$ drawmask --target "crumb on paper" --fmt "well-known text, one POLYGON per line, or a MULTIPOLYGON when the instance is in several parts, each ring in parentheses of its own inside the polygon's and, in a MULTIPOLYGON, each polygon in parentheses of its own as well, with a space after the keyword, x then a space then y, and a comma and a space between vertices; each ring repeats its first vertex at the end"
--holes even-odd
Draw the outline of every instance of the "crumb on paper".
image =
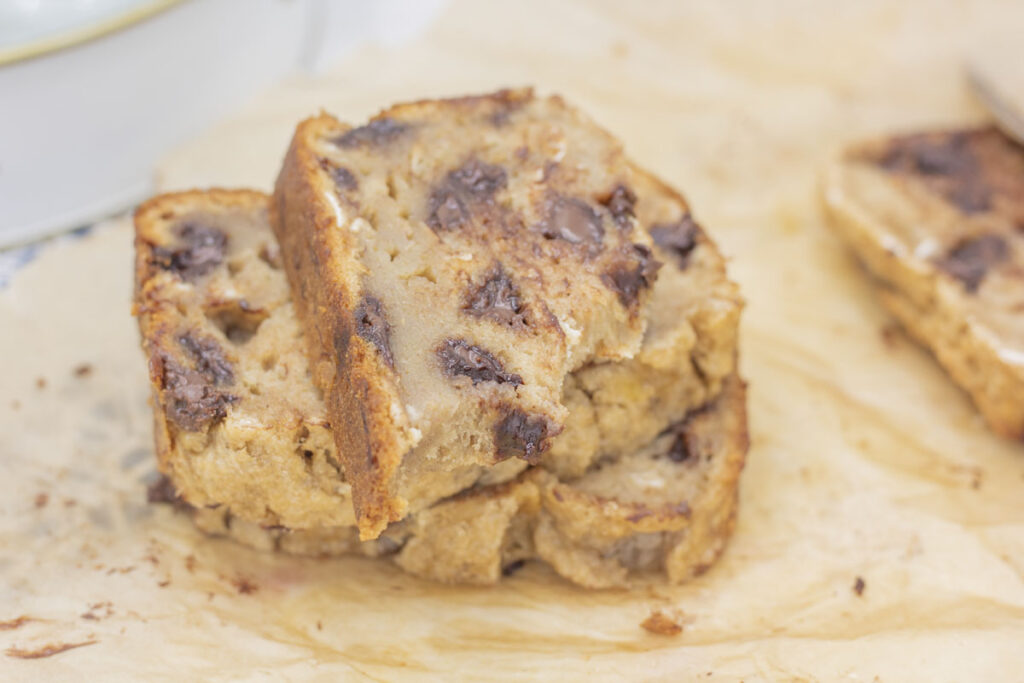
POLYGON ((112 567, 108 569, 106 573, 107 575, 120 574, 127 574, 132 572, 137 568, 130 564, 129 566, 119 567, 112 567))
POLYGON ((319 620, 316 622, 317 630, 322 630, 323 628, 322 622, 323 621, 319 620))
POLYGON ((865 580, 861 577, 857 576, 852 589, 855 594, 859 597, 863 596, 866 586, 865 580))
POLYGON ((252 580, 246 577, 239 576, 231 580, 232 585, 236 588, 239 594, 247 595, 255 593, 259 590, 259 586, 252 580))
POLYGON ((673 636, 680 634, 683 630, 679 620, 668 615, 664 612, 660 610, 655 610, 639 625, 649 632, 660 635, 673 636))
POLYGON ((46 388, 47 384, 47 380, 43 377, 36 377, 35 383, 36 387, 41 390, 46 388))
POLYGON ((80 378, 84 378, 88 376, 92 373, 93 369, 92 365, 88 363, 82 363, 75 367, 73 371, 74 376, 80 378))
POLYGON ((11 630, 19 628, 29 622, 38 621, 34 618, 26 615, 22 615, 13 619, 2 621, 0 621, 0 631, 11 630))
POLYGON ((156 585, 161 588, 165 588, 171 584, 170 578, 165 580, 161 581, 156 585))
POLYGON ((880 330, 882 340, 886 348, 893 350, 900 347, 903 337, 902 329, 896 322, 891 322, 884 325, 880 330))
POLYGON ((47 505, 49 501, 49 495, 44 492, 40 492, 35 496, 34 501, 34 505, 37 509, 41 509, 47 505))
POLYGON ((186 570, 190 573, 194 573, 197 563, 195 556, 190 554, 185 558, 184 562, 186 570))
POLYGON ((99 641, 95 639, 88 640, 76 643, 60 643, 47 645, 37 649, 26 649, 13 646, 7 648, 6 653, 8 656, 22 659, 36 659, 48 657, 73 649, 95 644, 99 641))
POLYGON ((113 606, 110 601, 92 603, 86 612, 80 615, 81 619, 96 621, 109 617, 113 615, 113 606))

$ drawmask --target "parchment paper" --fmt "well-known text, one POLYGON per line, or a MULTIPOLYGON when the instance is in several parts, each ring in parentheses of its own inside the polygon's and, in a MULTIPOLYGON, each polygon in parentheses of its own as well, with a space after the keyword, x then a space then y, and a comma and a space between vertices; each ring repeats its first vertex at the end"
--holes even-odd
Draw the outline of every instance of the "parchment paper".
POLYGON ((965 397, 881 312, 856 265, 821 223, 815 173, 837 144, 859 136, 926 124, 975 121, 982 117, 961 81, 960 58, 992 32, 1024 28, 1024 2, 771 2, 639 3, 455 2, 425 37, 397 51, 364 50, 322 80, 292 80, 165 162, 159 175, 164 189, 213 185, 270 187, 294 122, 322 107, 355 122, 393 101, 527 84, 563 93, 623 138, 631 155, 682 189, 725 252, 749 302, 743 325, 742 368, 750 383, 751 447, 736 535, 718 565, 682 588, 656 584, 631 592, 588 592, 574 588, 539 566, 529 566, 495 589, 453 588, 417 581, 384 563, 355 559, 317 561, 267 555, 201 535, 179 514, 144 504, 145 483, 153 468, 145 371, 130 310, 130 223, 122 218, 45 250, 0 293, 0 674, 3 680, 309 680, 425 678, 512 679, 526 675, 568 679, 989 681, 1021 680, 1024 662, 1024 446, 990 436, 965 397), (673 637, 650 634, 638 626, 653 610, 681 611, 683 632, 673 637), (36 660, 20 658, 43 647, 90 643, 36 660))

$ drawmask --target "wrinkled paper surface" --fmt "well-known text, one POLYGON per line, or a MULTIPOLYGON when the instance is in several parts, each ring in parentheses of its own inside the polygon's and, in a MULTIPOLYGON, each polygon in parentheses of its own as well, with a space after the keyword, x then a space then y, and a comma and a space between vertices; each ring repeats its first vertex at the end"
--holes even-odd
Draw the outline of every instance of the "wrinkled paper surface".
POLYGON ((0 295, 0 678, 8 680, 315 680, 453 677, 507 680, 527 675, 723 680, 1020 680, 1024 655, 1024 446, 990 436, 963 393, 882 313, 857 266, 822 224, 815 173, 843 141, 896 129, 983 119, 962 80, 961 59, 992 32, 1024 25, 1024 3, 758 2, 630 3, 475 2, 454 2, 426 35, 395 51, 363 50, 324 78, 291 80, 164 162, 161 187, 271 185, 294 122, 323 108, 355 123, 394 101, 528 84, 564 94, 621 137, 633 157, 682 189, 725 253, 749 303, 742 331, 742 369, 750 384, 751 446, 736 534, 720 562, 707 574, 680 588, 656 583, 627 592, 586 592, 531 565, 494 589, 446 587, 417 580, 384 563, 361 559, 315 560, 267 555, 197 533, 186 518, 144 501, 153 462, 146 373, 130 313, 131 224, 122 218, 45 249, 0 295), (682 634, 652 635, 638 625, 655 609, 682 614, 682 634), (65 645, 82 646, 35 660, 11 656, 65 645))

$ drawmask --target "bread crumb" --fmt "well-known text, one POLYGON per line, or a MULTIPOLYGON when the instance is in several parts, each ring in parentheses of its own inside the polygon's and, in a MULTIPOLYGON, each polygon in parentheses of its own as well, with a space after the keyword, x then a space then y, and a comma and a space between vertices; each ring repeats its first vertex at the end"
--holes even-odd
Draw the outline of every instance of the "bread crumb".
POLYGON ((858 597, 862 596, 866 587, 866 582, 861 576, 857 576, 853 586, 853 591, 858 597))
POLYGON ((77 643, 64 643, 47 645, 41 648, 34 650, 30 650, 19 648, 14 646, 7 648, 6 652, 7 656, 24 659, 35 659, 48 657, 73 649, 97 643, 98 641, 93 639, 77 643))
POLYGON ((660 635, 671 636, 676 636, 682 632, 682 626, 678 621, 659 610, 655 610, 639 625, 649 632, 660 635))
POLYGON ((0 631, 17 629, 29 622, 36 621, 36 619, 25 615, 22 615, 14 619, 4 621, 0 621, 0 631))
POLYGON ((38 377, 35 381, 36 387, 41 390, 47 386, 47 380, 43 377, 38 377))
POLYGON ((253 594, 259 590, 259 586, 249 578, 239 576, 231 581, 232 585, 236 588, 239 593, 244 595, 253 594))
POLYGON ((49 495, 44 492, 40 492, 35 496, 34 501, 34 506, 40 509, 44 507, 48 504, 49 499, 49 495))
POLYGON ((87 377, 92 373, 93 369, 92 365, 88 363, 82 363, 74 368, 73 373, 76 377, 81 378, 87 377))

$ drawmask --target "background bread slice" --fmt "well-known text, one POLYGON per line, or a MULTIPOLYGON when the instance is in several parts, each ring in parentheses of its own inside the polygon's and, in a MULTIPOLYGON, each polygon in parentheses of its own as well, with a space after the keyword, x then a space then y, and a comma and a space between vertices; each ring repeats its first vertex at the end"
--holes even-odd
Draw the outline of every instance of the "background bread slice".
POLYGON ((1010 438, 1024 438, 1024 230, 1024 149, 992 128, 914 134, 852 146, 826 174, 824 184, 825 204, 834 227, 875 279, 882 303, 920 343, 929 348, 949 374, 968 392, 993 430, 1010 438))

